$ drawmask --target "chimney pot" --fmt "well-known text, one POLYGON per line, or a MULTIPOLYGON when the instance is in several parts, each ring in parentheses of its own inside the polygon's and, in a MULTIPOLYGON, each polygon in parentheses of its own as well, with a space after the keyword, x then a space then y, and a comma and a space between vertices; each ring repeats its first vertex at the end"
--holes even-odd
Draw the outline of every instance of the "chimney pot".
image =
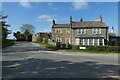
POLYGON ((72 16, 70 16, 70 23, 72 23, 72 16))
POLYGON ((55 20, 53 20, 53 25, 55 25, 55 20))
POLYGON ((102 16, 100 14, 100 20, 98 21, 103 22, 102 16))
POLYGON ((83 22, 83 19, 81 18, 80 22, 83 22))

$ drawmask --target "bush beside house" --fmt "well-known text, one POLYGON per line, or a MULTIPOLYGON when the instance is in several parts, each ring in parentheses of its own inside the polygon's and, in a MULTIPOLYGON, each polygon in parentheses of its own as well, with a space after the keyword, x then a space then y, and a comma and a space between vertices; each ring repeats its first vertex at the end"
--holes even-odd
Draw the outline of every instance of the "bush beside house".
POLYGON ((92 50, 101 51, 102 52, 103 51, 116 53, 120 53, 120 46, 88 46, 87 48, 88 50, 92 50))
POLYGON ((78 50, 76 51, 80 50, 79 51, 84 51, 97 52, 101 52, 102 54, 102 52, 115 53, 120 53, 120 46, 83 46, 81 47, 86 47, 86 49, 85 50, 81 50, 78 48, 81 46, 72 46, 73 51, 74 50, 78 50))

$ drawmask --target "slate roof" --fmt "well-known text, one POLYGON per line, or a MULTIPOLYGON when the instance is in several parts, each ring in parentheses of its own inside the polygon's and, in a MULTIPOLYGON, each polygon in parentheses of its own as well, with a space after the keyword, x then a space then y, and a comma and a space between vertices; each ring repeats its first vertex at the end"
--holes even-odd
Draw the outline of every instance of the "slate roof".
POLYGON ((107 26, 104 22, 94 21, 84 21, 82 22, 73 22, 72 24, 72 28, 87 27, 107 27, 107 26))
MULTIPOLYGON (((82 22, 72 22, 72 28, 86 27, 89 27, 87 28, 92 27, 107 27, 107 26, 104 22, 96 21, 84 21, 82 22)), ((51 27, 58 28, 70 28, 70 24, 56 24, 51 27)))
POLYGON ((58 28, 70 28, 70 24, 56 24, 51 27, 58 28))
POLYGON ((80 34, 82 35, 78 35, 77 38, 105 38, 103 36, 99 35, 92 35, 80 34))
POLYGON ((114 36, 115 38, 116 34, 114 33, 109 33, 109 36, 114 36))

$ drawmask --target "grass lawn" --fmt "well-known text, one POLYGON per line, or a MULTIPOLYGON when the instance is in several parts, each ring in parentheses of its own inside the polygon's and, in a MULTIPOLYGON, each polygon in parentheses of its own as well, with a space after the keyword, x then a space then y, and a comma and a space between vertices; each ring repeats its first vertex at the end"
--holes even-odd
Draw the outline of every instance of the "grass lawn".
POLYGON ((37 43, 43 46, 50 49, 57 50, 58 48, 54 45, 46 43, 39 43, 41 42, 37 43))
POLYGON ((109 51, 102 51, 94 50, 90 50, 84 49, 86 50, 74 49, 64 49, 68 52, 82 52, 95 53, 113 53, 109 51))

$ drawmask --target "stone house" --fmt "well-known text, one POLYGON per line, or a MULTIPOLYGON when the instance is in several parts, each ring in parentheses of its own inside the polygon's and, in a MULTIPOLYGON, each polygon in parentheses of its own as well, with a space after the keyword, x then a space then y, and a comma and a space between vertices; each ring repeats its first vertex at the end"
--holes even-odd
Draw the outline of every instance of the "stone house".
POLYGON ((36 42, 39 37, 40 39, 41 37, 43 44, 45 40, 49 41, 47 40, 51 39, 51 32, 40 32, 36 33, 36 34, 32 36, 32 42, 36 42))
POLYGON ((76 22, 72 20, 72 15, 70 18, 70 23, 68 24, 56 24, 54 19, 53 21, 52 30, 52 40, 54 43, 59 42, 62 44, 80 45, 83 46, 83 45, 88 46, 104 46, 108 44, 108 39, 109 41, 108 34, 108 27, 105 23, 105 21, 104 23, 101 15, 99 21, 83 21, 82 17, 81 20, 78 22, 76 22))
MULTIPOLYGON (((109 34, 109 45, 111 46, 115 46, 115 42, 119 40, 120 40, 120 36, 117 36, 117 35, 114 30, 114 27, 112 27, 111 32, 109 34)), ((119 45, 119 44, 118 43, 118 45, 119 45)))

